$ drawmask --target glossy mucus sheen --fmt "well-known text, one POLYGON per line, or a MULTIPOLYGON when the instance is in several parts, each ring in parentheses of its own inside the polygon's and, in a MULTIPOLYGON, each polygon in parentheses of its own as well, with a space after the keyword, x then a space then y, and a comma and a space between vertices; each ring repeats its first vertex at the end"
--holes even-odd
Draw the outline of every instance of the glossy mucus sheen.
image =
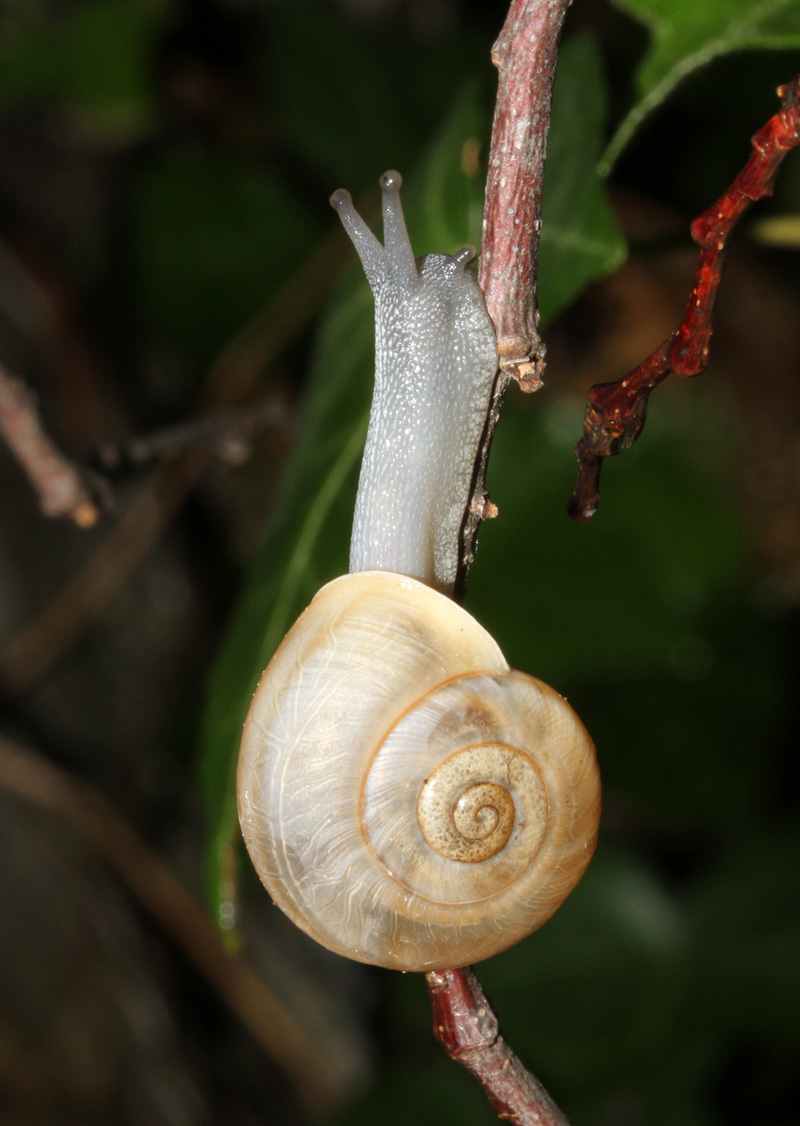
POLYGON ((355 209, 348 191, 339 190, 330 198, 361 260, 375 300, 375 386, 358 492, 351 545, 350 571, 388 570, 409 575, 448 594, 454 587, 459 558, 459 538, 470 495, 473 473, 497 367, 495 334, 477 280, 469 265, 476 253, 469 245, 453 255, 431 254, 415 261, 400 202, 401 176, 392 170, 381 177, 384 241, 382 245, 355 209))
POLYGON ((600 807, 600 784, 592 741, 566 701, 544 683, 509 668, 495 641, 466 611, 428 586, 398 573, 363 572, 344 576, 322 588, 288 634, 261 679, 245 725, 238 775, 239 816, 250 856, 270 895, 294 922, 321 944, 349 958, 403 970, 428 971, 476 962, 513 945, 545 922, 579 880, 594 850, 600 807))

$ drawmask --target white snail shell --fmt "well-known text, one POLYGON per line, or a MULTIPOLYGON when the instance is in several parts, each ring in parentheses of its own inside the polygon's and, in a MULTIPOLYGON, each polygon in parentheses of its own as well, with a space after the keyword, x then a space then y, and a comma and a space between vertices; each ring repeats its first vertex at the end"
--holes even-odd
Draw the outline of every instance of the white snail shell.
POLYGON ((546 921, 577 883, 592 856, 599 821, 600 783, 592 741, 566 701, 544 683, 509 668, 495 641, 467 612, 438 592, 413 579, 386 571, 347 574, 322 588, 288 634, 261 679, 245 725, 238 775, 239 816, 254 867, 274 900, 296 924, 323 945, 350 958, 402 970, 428 971, 472 963, 510 947, 546 921))

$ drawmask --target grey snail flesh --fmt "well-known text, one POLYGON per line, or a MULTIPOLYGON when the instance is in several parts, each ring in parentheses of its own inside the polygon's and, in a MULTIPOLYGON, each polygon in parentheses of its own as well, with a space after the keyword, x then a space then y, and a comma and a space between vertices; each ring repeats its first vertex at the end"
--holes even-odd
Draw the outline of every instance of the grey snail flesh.
POLYGON ((402 179, 392 170, 381 177, 384 236, 383 246, 355 209, 348 191, 338 190, 330 199, 359 255, 375 299, 375 385, 355 508, 349 571, 386 570, 411 576, 449 594, 456 581, 462 524, 470 496, 474 468, 498 365, 495 334, 478 281, 469 266, 476 251, 469 245, 452 255, 434 253, 415 260, 405 223, 399 193, 402 179))
POLYGON ((508 948, 542 925, 577 884, 594 851, 600 810, 600 782, 592 741, 567 702, 541 681, 510 669, 495 641, 468 613, 445 596, 407 576, 381 571, 344 575, 322 588, 289 632, 262 676, 245 725, 238 770, 238 801, 242 831, 255 868, 274 901, 306 933, 336 953, 364 962, 406 971, 427 971, 473 963, 508 948))

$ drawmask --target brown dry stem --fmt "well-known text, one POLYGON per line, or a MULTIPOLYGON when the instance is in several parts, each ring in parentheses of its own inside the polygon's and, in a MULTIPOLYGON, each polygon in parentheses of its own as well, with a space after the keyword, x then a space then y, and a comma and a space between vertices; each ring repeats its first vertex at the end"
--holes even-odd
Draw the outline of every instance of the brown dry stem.
MULTIPOLYGON (((490 152, 479 279, 497 336, 499 367, 474 474, 474 485, 462 533, 462 553, 454 597, 462 597, 481 521, 498 513, 485 489, 486 469, 494 431, 510 379, 516 379, 524 391, 535 391, 541 387, 545 350, 538 333, 537 272, 544 163, 559 37, 570 0, 513 0, 506 21, 491 56, 500 73, 490 152)), ((526 1126, 568 1126, 567 1120, 535 1077, 523 1065, 501 1037, 498 1020, 470 966, 429 973, 427 979, 433 1011, 434 1033, 452 1058, 463 1065, 479 1080, 498 1116, 526 1126)))
POLYGON ((489 160, 479 272, 479 280, 497 336, 499 369, 474 473, 474 485, 463 528, 460 573, 456 587, 457 595, 463 593, 467 572, 474 558, 477 533, 482 520, 493 514, 485 486, 487 464, 493 435, 509 380, 515 379, 526 392, 541 388, 546 352, 538 332, 537 273, 544 163, 559 39, 570 0, 512 0, 507 19, 491 53, 499 78, 489 160))
POLYGON ((451 1058, 469 1070, 480 1082, 499 1117, 524 1126, 568 1126, 568 1122, 539 1081, 527 1070, 506 1043, 500 1032, 498 1021, 471 967, 458 968, 426 974, 433 1014, 434 1034, 451 1058))
POLYGON ((87 528, 96 523, 100 515, 99 506, 83 475, 75 464, 61 452, 46 432, 40 417, 37 400, 22 380, 0 367, 0 432, 36 492, 42 514, 51 518, 68 518, 80 527, 87 528))

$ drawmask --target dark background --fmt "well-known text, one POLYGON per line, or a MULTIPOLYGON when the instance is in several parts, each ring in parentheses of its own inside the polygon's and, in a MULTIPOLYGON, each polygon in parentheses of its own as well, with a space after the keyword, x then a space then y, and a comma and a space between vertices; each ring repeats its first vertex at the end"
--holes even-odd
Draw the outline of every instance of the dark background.
MULTIPOLYGON (((6 4, 0 19, 0 361, 36 390, 45 421, 64 451, 96 469, 135 435, 235 406, 273 402, 272 424, 163 463, 104 472, 115 510, 89 531, 44 519, 16 463, 0 449, 0 677, 4 686, 0 780, 0 1115, 7 1124, 202 1123, 488 1123, 494 1119, 480 1091, 433 1043, 423 979, 353 966, 314 948, 274 911, 243 858, 226 867, 231 746, 216 733, 236 720, 227 685, 238 663, 255 676, 252 635, 266 632, 249 608, 250 635, 226 631, 246 574, 250 609, 300 566, 295 601, 344 569, 356 465, 346 471, 324 530, 298 565, 297 521, 330 484, 301 435, 341 432, 353 430, 348 363, 358 374, 359 410, 368 397, 370 302, 326 199, 340 185, 375 212, 377 175, 392 165, 406 172, 411 233, 479 222, 480 174, 462 197, 446 188, 462 134, 487 141, 496 79, 488 53, 504 17, 503 5, 431 0, 404 3, 106 2, 6 4), (298 1023, 317 1065, 274 1060, 241 1021, 248 999, 232 996, 224 959, 180 899, 147 895, 156 856, 214 913, 229 903, 219 879, 240 871, 239 948, 298 1023), (37 756, 19 776, 7 754, 9 741, 37 756)), ((488 485, 502 517, 483 528, 466 604, 493 632, 511 661, 567 693, 595 738, 606 790, 600 847, 582 885, 544 930, 478 969, 511 1043, 577 1124, 786 1124, 797 1121, 800 1028, 797 794, 800 489, 798 261, 790 242, 768 244, 757 220, 798 211, 800 158, 789 156, 775 195, 737 234, 726 271, 708 374, 658 389, 640 445, 604 470, 602 508, 591 526, 572 525, 564 515, 587 388, 621 376, 678 324, 693 278, 688 222, 720 193, 747 157, 749 136, 776 110, 774 88, 798 70, 796 51, 725 55, 688 79, 636 136, 609 178, 614 213, 631 246, 627 262, 554 315, 570 271, 541 278, 550 359, 545 390, 530 399, 511 391, 492 454, 488 485)), ((566 35, 599 69, 565 82, 560 148, 607 92, 609 122, 617 122, 634 99, 633 72, 648 43, 645 30, 605 3, 575 0, 566 35)), ((290 1042, 281 1018, 267 1017, 272 1036, 290 1042)))

